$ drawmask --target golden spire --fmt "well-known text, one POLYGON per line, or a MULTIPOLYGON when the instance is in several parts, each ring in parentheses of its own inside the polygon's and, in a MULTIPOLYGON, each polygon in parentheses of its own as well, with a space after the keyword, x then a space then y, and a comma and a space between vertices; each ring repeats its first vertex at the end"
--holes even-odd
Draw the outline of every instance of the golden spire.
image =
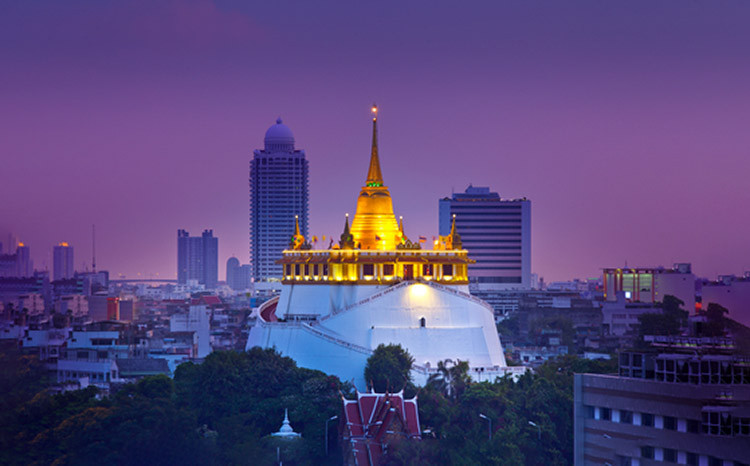
POLYGON ((341 249, 354 249, 355 245, 353 236, 350 231, 349 222, 349 215, 347 212, 345 220, 344 230, 340 237, 339 245, 341 249))
POLYGON ((403 220, 403 216, 399 216, 399 230, 403 238, 404 233, 403 220))
POLYGON ((366 181, 366 187, 378 187, 383 186, 382 172, 381 172, 378 154, 377 135, 377 107, 374 103, 371 110, 373 115, 373 132, 372 141, 371 156, 368 173, 366 181))
POLYGON ((291 240, 290 244, 291 248, 297 250, 301 249, 305 249, 306 241, 304 237, 301 233, 299 225, 299 220, 298 215, 295 215, 295 232, 291 240))
POLYGON ((450 239, 450 249, 462 249, 462 243, 460 235, 456 231, 456 216, 457 215, 453 214, 451 230, 450 239))
POLYGON ((366 185, 361 189, 357 204, 357 209, 351 227, 352 242, 360 249, 395 249, 400 242, 402 237, 397 220, 393 211, 392 201, 388 188, 384 186, 379 162, 377 146, 377 107, 373 105, 373 142, 370 163, 366 185))

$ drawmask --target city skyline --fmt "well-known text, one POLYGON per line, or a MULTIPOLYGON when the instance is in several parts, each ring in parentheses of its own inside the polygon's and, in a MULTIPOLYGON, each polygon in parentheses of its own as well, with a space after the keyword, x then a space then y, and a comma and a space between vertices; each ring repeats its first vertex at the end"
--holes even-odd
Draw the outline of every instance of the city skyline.
POLYGON ((0 6, 0 57, 8 66, 0 90, 4 182, 0 186, 0 239, 12 233, 29 247, 36 268, 52 270, 52 247, 64 240, 77 248, 75 268, 91 263, 91 224, 97 225, 97 268, 133 278, 139 273, 175 279, 176 248, 173 231, 213 229, 220 238, 219 263, 233 255, 247 263, 247 165, 269 125, 280 115, 289 126, 310 162, 310 235, 339 236, 345 213, 353 214, 355 206, 347 195, 360 189, 369 146, 369 104, 380 105, 380 157, 386 180, 410 238, 438 235, 438 199, 471 185, 488 187, 505 198, 527 197, 533 201, 532 270, 548 281, 599 276, 602 267, 670 265, 690 261, 697 275, 709 278, 750 269, 750 245, 746 242, 750 134, 743 129, 750 113, 750 66, 744 56, 750 42, 750 6, 734 1, 716 9, 700 4, 632 2, 620 5, 582 2, 580 9, 536 1, 518 5, 480 5, 469 12, 457 5, 433 5, 425 12, 417 5, 385 4, 375 7, 241 5, 230 2, 188 2, 139 2, 117 6, 86 2, 34 6, 19 4, 0 6), (257 63, 270 65, 257 74, 257 63))

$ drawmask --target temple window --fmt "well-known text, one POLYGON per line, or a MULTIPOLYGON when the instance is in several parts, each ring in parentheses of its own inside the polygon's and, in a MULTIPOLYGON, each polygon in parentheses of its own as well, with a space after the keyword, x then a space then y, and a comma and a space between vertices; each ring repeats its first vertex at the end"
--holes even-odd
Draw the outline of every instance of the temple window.
POLYGON ((304 269, 304 275, 308 276, 309 274, 309 265, 307 264, 305 264, 304 269))
POLYGON ((285 267, 285 275, 291 275, 291 266, 290 264, 286 264, 285 267))
POLYGON ((329 273, 328 268, 328 264, 323 264, 323 273, 321 273, 325 276, 328 276, 329 273))
POLYGON ((319 266, 320 265, 316 264, 313 267, 313 275, 318 276, 319 274, 319 266))
POLYGON ((295 264, 295 275, 300 275, 300 264, 295 264))
POLYGON ((394 265, 392 264, 384 264, 383 267, 383 275, 388 276, 393 276, 394 274, 394 265))
POLYGON ((363 275, 366 276, 373 276, 374 274, 374 264, 364 264, 363 267, 363 275))
POLYGON ((453 265, 451 264, 443 264, 443 275, 446 276, 452 276, 453 274, 453 265))
POLYGON ((427 276, 432 276, 433 274, 433 265, 431 264, 424 264, 423 267, 423 271, 422 275, 427 276))
POLYGON ((425 317, 421 317, 423 318, 420 318, 420 327, 422 328, 426 327, 426 321, 425 317))
POLYGON ((409 280, 413 279, 414 277, 414 268, 413 264, 406 264, 403 269, 404 273, 403 272, 404 279, 409 280))

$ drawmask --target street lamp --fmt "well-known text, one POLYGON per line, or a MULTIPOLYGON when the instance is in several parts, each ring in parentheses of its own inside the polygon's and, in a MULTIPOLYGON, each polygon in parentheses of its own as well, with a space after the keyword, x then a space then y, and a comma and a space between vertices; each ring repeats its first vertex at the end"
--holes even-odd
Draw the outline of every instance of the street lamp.
POLYGON ((326 420, 325 427, 325 452, 326 458, 328 455, 328 423, 333 420, 338 419, 338 415, 335 415, 326 420))
POLYGON ((538 432, 538 439, 541 440, 541 427, 532 421, 528 421, 528 424, 532 426, 537 428, 538 432))
POLYGON ((488 440, 492 441, 491 440, 492 434, 492 420, 484 414, 480 413, 479 416, 479 417, 484 419, 488 421, 488 440))

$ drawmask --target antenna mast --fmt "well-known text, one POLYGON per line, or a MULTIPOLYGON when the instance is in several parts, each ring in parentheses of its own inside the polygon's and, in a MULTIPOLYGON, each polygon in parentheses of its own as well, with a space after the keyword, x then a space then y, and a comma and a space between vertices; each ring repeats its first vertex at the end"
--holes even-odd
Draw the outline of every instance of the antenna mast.
POLYGON ((92 270, 95 274, 96 270, 96 263, 95 254, 96 250, 95 249, 95 224, 92 224, 92 270))

